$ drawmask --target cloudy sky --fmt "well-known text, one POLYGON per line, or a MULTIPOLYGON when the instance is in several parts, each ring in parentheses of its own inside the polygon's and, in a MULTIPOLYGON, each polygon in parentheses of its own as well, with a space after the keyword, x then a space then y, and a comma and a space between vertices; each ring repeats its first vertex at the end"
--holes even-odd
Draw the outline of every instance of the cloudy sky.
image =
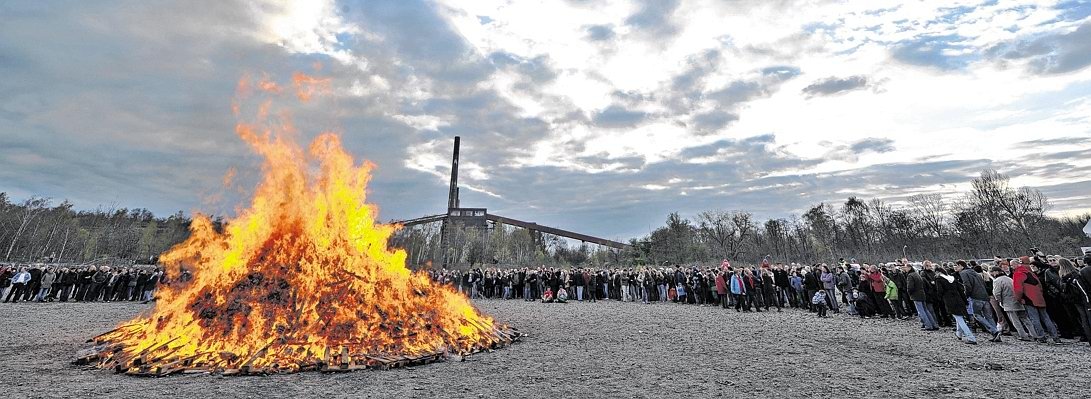
POLYGON ((618 239, 645 234, 674 210, 689 216, 706 209, 744 209, 762 217, 783 217, 821 201, 842 201, 849 196, 882 197, 896 203, 915 193, 958 194, 981 169, 992 168, 1012 176, 1015 184, 1037 187, 1053 199, 1055 214, 1091 210, 1091 1, 939 1, 891 2, 630 0, 506 1, 312 1, 293 3, 204 1, 4 2, 0 8, 0 188, 18 199, 33 195, 70 199, 79 207, 146 207, 161 215, 179 210, 231 213, 246 190, 221 195, 224 172, 237 167, 241 181, 254 178, 257 160, 235 135, 231 104, 238 78, 249 73, 287 80, 294 70, 331 77, 333 93, 292 110, 303 136, 330 129, 342 132, 349 150, 378 164, 370 198, 380 206, 382 219, 401 219, 443 212, 452 136, 462 135, 463 205, 488 207, 493 213, 618 239))

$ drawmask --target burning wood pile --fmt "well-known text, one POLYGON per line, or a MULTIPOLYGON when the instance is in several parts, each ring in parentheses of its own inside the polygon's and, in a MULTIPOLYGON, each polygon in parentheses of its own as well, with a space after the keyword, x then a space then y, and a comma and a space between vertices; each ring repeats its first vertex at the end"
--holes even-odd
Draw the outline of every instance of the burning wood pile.
MULTIPOLYGON (((424 364, 502 347, 519 340, 521 333, 482 314, 463 295, 405 268, 405 251, 388 249, 388 238, 398 226, 376 224, 377 208, 364 202, 372 164, 358 165, 342 148, 339 135, 325 133, 314 140, 306 151, 286 137, 294 130, 286 120, 273 124, 263 122, 238 124, 237 134, 264 158, 262 178, 248 207, 220 230, 209 218, 198 215, 191 224, 191 237, 159 257, 168 267, 170 284, 162 289, 153 311, 88 341, 94 345, 78 354, 74 363, 140 376, 163 376, 181 373, 214 373, 226 375, 247 375, 312 371, 338 372, 370 368, 384 369, 424 364), (182 266, 191 269, 192 279, 180 280, 182 266)), ((281 93, 275 83, 264 81, 253 84, 245 79, 239 85, 241 97, 256 89, 275 96, 281 93)), ((266 101, 258 113, 261 118, 271 114, 266 101)))

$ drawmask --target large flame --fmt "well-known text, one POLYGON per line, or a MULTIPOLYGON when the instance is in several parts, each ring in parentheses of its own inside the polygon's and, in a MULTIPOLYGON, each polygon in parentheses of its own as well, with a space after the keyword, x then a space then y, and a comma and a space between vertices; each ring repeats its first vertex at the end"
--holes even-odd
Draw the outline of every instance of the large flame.
MULTIPOLYGON (((258 122, 237 124, 237 133, 263 160, 263 176, 248 207, 219 231, 206 216, 194 217, 190 237, 161 256, 173 283, 162 287, 152 312, 96 339, 116 346, 119 358, 143 360, 118 365, 125 370, 153 359, 178 360, 212 369, 246 367, 292 371, 344 349, 359 354, 396 354, 408 356, 443 353, 465 353, 500 342, 494 320, 477 312, 465 296, 432 282, 424 273, 412 272, 405 267, 406 252, 388 248, 388 239, 397 226, 376 223, 377 207, 366 203, 366 193, 373 166, 366 162, 359 164, 342 148, 340 136, 330 133, 319 135, 305 151, 291 137, 294 130, 281 113, 275 123, 267 122, 271 101, 260 105, 258 122), (192 280, 180 282, 179 267, 192 269, 192 280)), ((239 92, 255 87, 267 95, 281 95, 278 86, 266 78, 254 84, 245 77, 239 92)), ((295 75, 296 89, 320 80, 295 75)), ((299 100, 309 99, 317 90, 304 89, 299 100)))

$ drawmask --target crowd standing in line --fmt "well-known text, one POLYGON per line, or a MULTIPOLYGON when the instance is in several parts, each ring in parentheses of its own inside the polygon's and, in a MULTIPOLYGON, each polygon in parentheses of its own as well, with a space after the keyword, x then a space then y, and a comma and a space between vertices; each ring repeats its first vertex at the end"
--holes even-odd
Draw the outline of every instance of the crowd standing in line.
POLYGON ((786 308, 804 309, 826 318, 829 312, 867 319, 917 320, 924 331, 953 330, 956 337, 967 344, 978 344, 977 332, 985 333, 991 342, 1002 342, 1002 336, 1012 336, 1017 340, 1056 344, 1066 343, 1062 339, 1087 341, 1091 334, 1091 253, 1081 260, 1045 255, 1034 250, 1034 255, 1014 258, 996 258, 990 262, 962 261, 938 263, 927 260, 915 265, 904 258, 896 262, 875 264, 840 261, 832 266, 825 264, 804 265, 764 262, 754 266, 733 267, 726 261, 719 266, 632 267, 628 268, 584 267, 569 269, 548 267, 507 269, 433 270, 429 272, 433 280, 447 284, 473 298, 555 302, 608 300, 645 303, 668 302, 720 307, 741 312, 781 311, 786 308))
MULTIPOLYGON (((505 269, 431 270, 430 277, 475 299, 517 299, 555 303, 608 300, 649 303, 666 302, 712 306, 743 312, 781 311, 785 308, 808 310, 826 318, 829 312, 867 319, 919 320, 921 330, 953 329, 956 337, 968 344, 977 344, 976 330, 985 333, 992 342, 1002 342, 1002 336, 1012 336, 1022 341, 1061 344, 1063 339, 1088 341, 1091 336, 1091 253, 1081 260, 1045 255, 1035 251, 1034 255, 1015 258, 996 258, 990 262, 962 261, 939 263, 926 260, 915 266, 906 259, 884 264, 857 263, 841 260, 832 266, 825 264, 804 265, 763 262, 759 265, 733 267, 726 261, 718 267, 685 266, 620 268, 584 267, 569 269, 548 267, 505 269)), ((168 283, 162 268, 90 266, 86 267, 60 267, 41 265, 9 266, 0 266, 0 297, 5 302, 38 302, 151 301, 158 286, 168 283)), ((182 268, 179 279, 188 280, 189 272, 182 268)))
POLYGON ((33 264, 21 266, 0 266, 0 296, 4 303, 27 302, 73 301, 74 302, 151 301, 158 286, 166 282, 164 271, 160 268, 119 267, 113 268, 107 266, 63 267, 33 264))

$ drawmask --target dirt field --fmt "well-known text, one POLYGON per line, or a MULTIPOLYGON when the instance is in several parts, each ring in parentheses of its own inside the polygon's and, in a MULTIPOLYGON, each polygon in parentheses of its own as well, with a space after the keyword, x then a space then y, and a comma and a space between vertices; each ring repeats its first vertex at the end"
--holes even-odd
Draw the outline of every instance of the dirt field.
POLYGON ((972 346, 959 343, 951 332, 920 333, 916 323, 836 317, 820 320, 805 312, 738 313, 717 308, 673 304, 595 303, 546 304, 491 300, 478 302, 479 308, 531 335, 515 346, 465 359, 402 370, 330 374, 310 373, 264 377, 177 376, 158 379, 135 378, 99 370, 87 371, 68 364, 85 340, 144 310, 145 306, 133 304, 0 304, 0 384, 6 393, 24 397, 455 397, 521 398, 526 397, 709 397, 767 397, 772 395, 795 397, 921 397, 939 395, 946 397, 1088 397, 1091 386, 1091 348, 1085 344, 1053 346, 1012 341, 972 346))

